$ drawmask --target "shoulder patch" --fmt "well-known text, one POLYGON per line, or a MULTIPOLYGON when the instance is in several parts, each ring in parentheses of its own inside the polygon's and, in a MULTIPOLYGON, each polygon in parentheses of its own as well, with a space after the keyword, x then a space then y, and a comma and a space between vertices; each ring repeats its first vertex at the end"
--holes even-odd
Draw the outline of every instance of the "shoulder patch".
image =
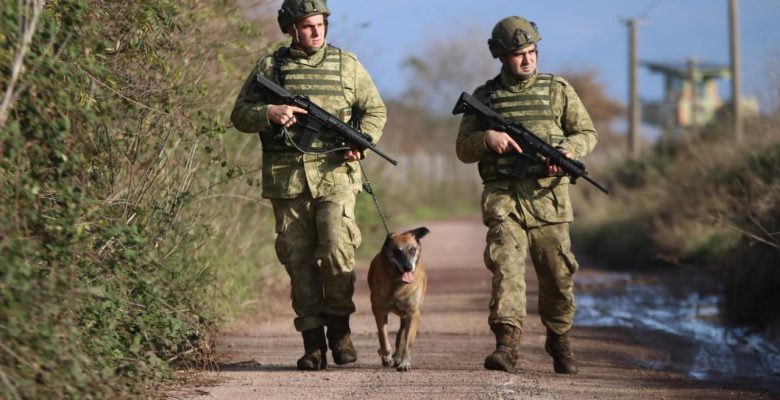
POLYGON ((553 80, 557 83, 558 83, 565 87, 570 86, 571 86, 563 77, 556 75, 555 74, 553 80))
POLYGON ((342 57, 346 58, 344 59, 349 59, 353 61, 358 61, 358 57, 353 53, 348 51, 342 50, 341 49, 342 55, 342 57))
POLYGON ((268 75, 268 74, 273 68, 273 54, 270 54, 265 56, 259 60, 258 61, 256 65, 258 71, 261 71, 264 75, 268 75))

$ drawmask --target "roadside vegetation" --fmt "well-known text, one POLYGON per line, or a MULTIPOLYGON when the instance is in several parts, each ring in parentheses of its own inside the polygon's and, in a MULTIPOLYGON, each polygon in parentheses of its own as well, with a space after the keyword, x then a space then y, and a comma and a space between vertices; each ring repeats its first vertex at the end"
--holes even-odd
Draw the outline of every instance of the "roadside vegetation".
POLYGON ((257 200, 233 201, 230 209, 222 207, 226 198, 242 198, 242 194, 216 191, 243 173, 241 143, 223 144, 226 126, 219 111, 224 98, 218 83, 235 73, 229 69, 229 55, 241 51, 254 58, 251 49, 231 41, 233 36, 252 37, 255 47, 267 46, 270 40, 248 21, 234 20, 238 9, 216 2, 62 0, 7 2, 0 15, 0 263, 0 399, 112 398, 141 396, 159 380, 170 376, 171 366, 209 365, 213 335, 223 312, 249 291, 246 280, 259 274, 240 265, 230 265, 223 255, 241 247, 225 238, 235 234, 225 227, 230 224, 243 228, 242 234, 251 234, 248 204, 257 209, 257 200))
POLYGON ((638 270, 659 266, 690 267, 690 272, 709 279, 724 295, 723 312, 729 321, 777 332, 780 322, 776 311, 780 304, 780 187, 780 132, 777 114, 749 120, 746 126, 744 144, 735 144, 726 120, 704 128, 698 135, 659 143, 638 159, 613 162, 593 172, 608 183, 613 193, 605 197, 588 188, 580 190, 580 199, 574 203, 578 208, 578 223, 574 225, 577 243, 589 254, 593 254, 621 269, 638 270))
MULTIPOLYGON (((280 42, 273 1, 174 1, 27 0, 9 3, 0 14, 0 391, 2 399, 143 398, 178 367, 210 367, 215 333, 235 316, 260 312, 264 307, 264 290, 287 279, 273 252, 274 224, 269 202, 260 199, 260 150, 258 136, 237 133, 227 121, 237 92, 255 61, 280 42)), ((578 233, 590 250, 627 267, 657 263, 703 264, 724 282, 730 316, 753 322, 752 315, 760 315, 762 323, 770 324, 778 301, 778 169, 780 150, 775 119, 752 122, 746 144, 736 148, 720 138, 728 132, 709 131, 696 146, 680 144, 635 161, 615 162, 609 150, 595 155, 594 175, 606 181, 616 193, 608 197, 580 188, 578 233)), ((393 231, 414 226, 422 219, 478 214, 480 183, 475 166, 461 164, 453 154, 459 119, 449 113, 460 91, 471 91, 498 70, 488 57, 474 61, 469 49, 485 43, 467 31, 462 41, 430 42, 425 60, 409 57, 409 88, 403 100, 386 99, 390 117, 380 146, 402 162, 395 168, 370 155, 364 165, 393 231)), ((562 73, 582 94, 608 150, 620 142, 608 127, 622 112, 621 106, 605 96, 595 70, 562 73)), ((365 239, 360 254, 370 257, 384 238, 384 229, 370 196, 359 196, 356 212, 365 239)))

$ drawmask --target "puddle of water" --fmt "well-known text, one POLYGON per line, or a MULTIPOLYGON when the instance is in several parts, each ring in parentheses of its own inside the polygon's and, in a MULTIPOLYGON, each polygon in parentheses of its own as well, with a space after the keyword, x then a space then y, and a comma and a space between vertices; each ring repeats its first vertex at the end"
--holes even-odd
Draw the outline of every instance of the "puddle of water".
MULTIPOLYGON (((634 284, 628 274, 615 274, 613 278, 600 278, 610 282, 609 289, 597 294, 578 294, 575 326, 617 327, 651 329, 685 337, 694 342, 696 354, 689 371, 690 376, 704 380, 719 377, 746 377, 777 381, 780 376, 780 347, 761 335, 753 333, 744 328, 728 327, 720 322, 718 307, 719 300, 717 296, 692 293, 682 297, 675 295, 661 284, 634 284)), ((664 362, 654 361, 649 368, 664 369, 664 362)), ((598 282, 586 282, 591 285, 600 286, 598 282)))

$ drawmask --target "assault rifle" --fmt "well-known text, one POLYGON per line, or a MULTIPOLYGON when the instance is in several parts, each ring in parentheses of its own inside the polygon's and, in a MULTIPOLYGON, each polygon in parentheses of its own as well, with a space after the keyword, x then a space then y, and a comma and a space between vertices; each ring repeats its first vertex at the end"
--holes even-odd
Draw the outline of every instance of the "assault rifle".
POLYGON ((605 193, 609 193, 608 189, 594 180, 589 176, 584 164, 576 160, 566 158, 564 154, 541 139, 532 132, 519 123, 510 123, 496 112, 464 91, 459 98, 452 112, 455 115, 465 113, 478 115, 488 120, 492 125, 505 132, 522 148, 523 152, 517 158, 510 169, 509 175, 520 178, 524 177, 529 161, 534 159, 539 155, 545 157, 553 164, 557 165, 567 174, 571 176, 571 182, 576 184, 576 179, 583 178, 605 193))
POLYGON ((302 114, 296 117, 298 121, 303 127, 303 133, 296 145, 306 150, 310 148, 312 142, 321 130, 328 130, 337 133, 347 142, 353 144, 362 151, 369 149, 392 164, 397 166, 397 161, 387 155, 376 147, 376 144, 372 143, 372 138, 340 120, 316 104, 306 97, 292 94, 258 72, 256 79, 261 86, 280 98, 285 104, 298 107, 307 110, 308 114, 302 114))

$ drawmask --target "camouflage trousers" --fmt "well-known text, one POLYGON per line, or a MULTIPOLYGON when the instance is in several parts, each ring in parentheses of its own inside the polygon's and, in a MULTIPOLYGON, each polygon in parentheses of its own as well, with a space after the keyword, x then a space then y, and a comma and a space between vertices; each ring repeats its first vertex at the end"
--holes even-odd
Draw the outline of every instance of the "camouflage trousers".
POLYGON ((493 273, 489 321, 489 325, 508 324, 523 329, 526 313, 526 257, 529 252, 537 275, 539 284, 538 309, 543 324, 557 334, 563 334, 570 330, 575 312, 575 303, 573 291, 573 274, 578 270, 578 265, 570 248, 569 223, 560 223, 540 226, 528 229, 523 227, 515 215, 511 214, 502 219, 490 221, 484 258, 487 268, 493 273))
POLYGON ((313 199, 309 191, 293 199, 272 199, 276 223, 277 238, 275 244, 277 257, 284 266, 290 278, 292 306, 296 316, 294 324, 297 331, 311 330, 325 325, 327 315, 349 315, 355 311, 355 305, 352 299, 354 291, 355 273, 355 250, 362 239, 354 218, 356 191, 343 191, 313 199))

